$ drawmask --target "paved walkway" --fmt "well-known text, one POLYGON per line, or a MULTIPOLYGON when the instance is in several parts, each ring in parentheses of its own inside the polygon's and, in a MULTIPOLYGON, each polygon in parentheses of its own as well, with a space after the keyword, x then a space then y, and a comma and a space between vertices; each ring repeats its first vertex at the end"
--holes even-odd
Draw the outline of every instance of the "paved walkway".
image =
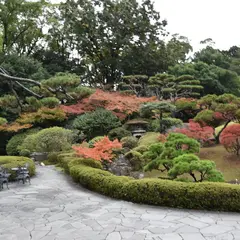
POLYGON ((136 240, 205 240, 221 239, 224 240, 240 239, 240 214, 230 213, 220 213, 170 209, 166 208, 148 206, 113 200, 88 191, 74 184, 69 178, 62 173, 58 172, 52 167, 37 167, 37 178, 32 179, 32 185, 25 185, 10 184, 10 190, 0 191, 0 240, 61 240, 123 240, 127 239, 136 240))

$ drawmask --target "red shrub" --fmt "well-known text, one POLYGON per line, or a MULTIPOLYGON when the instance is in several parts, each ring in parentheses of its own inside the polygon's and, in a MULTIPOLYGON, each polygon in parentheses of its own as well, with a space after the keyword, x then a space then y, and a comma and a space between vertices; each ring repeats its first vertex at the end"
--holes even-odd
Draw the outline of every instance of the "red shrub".
POLYGON ((107 161, 111 162, 114 156, 113 155, 113 149, 121 149, 122 147, 122 145, 117 139, 113 141, 110 141, 108 137, 104 137, 103 139, 99 141, 94 144, 94 148, 90 148, 81 146, 73 146, 73 148, 76 152, 77 155, 85 158, 89 158, 100 161, 107 161))
POLYGON ((101 107, 111 111, 117 116, 121 119, 127 118, 125 117, 129 114, 130 114, 134 112, 138 112, 140 105, 146 102, 152 102, 156 100, 156 98, 155 97, 147 98, 140 98, 132 95, 128 96, 129 95, 124 95, 118 92, 106 92, 99 89, 95 91, 95 93, 84 99, 78 102, 77 104, 69 106, 61 106, 63 110, 67 113, 72 114, 80 114, 91 111, 95 110, 97 108, 101 107))
POLYGON ((220 138, 220 143, 225 147, 228 152, 231 152, 237 155, 239 155, 240 153, 240 124, 233 124, 231 125, 230 125, 226 128, 223 131, 220 138))
POLYGON ((195 121, 190 120, 187 128, 182 128, 175 129, 175 132, 184 134, 189 137, 199 141, 200 142, 204 144, 209 143, 214 136, 214 130, 212 127, 208 126, 204 126, 202 127, 199 123, 193 122, 195 121))

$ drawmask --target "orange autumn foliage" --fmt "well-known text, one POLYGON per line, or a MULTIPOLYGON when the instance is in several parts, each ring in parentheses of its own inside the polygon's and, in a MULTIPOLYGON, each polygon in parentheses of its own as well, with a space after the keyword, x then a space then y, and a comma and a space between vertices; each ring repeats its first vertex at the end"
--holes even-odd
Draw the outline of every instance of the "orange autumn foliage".
POLYGON ((15 122, 11 124, 8 124, 0 125, 0 131, 5 132, 17 132, 23 129, 28 129, 32 127, 32 125, 30 124, 25 124, 21 125, 21 124, 15 122))
POLYGON ((90 158, 99 161, 106 161, 111 162, 114 156, 113 153, 113 149, 121 149, 122 147, 122 145, 118 140, 110 141, 108 137, 104 137, 103 139, 95 143, 93 148, 90 148, 82 146, 73 146, 73 148, 76 152, 77 155, 84 158, 90 158))
POLYGON ((80 114, 91 111, 95 110, 97 108, 104 108, 111 111, 114 114, 121 119, 125 119, 127 115, 128 115, 134 112, 138 112, 140 105, 147 102, 152 102, 156 101, 156 97, 146 98, 142 98, 132 95, 125 95, 118 92, 106 92, 102 90, 98 89, 94 93, 87 98, 84 99, 80 101, 76 104, 68 106, 63 106, 62 104, 61 108, 67 113, 72 114, 80 114))

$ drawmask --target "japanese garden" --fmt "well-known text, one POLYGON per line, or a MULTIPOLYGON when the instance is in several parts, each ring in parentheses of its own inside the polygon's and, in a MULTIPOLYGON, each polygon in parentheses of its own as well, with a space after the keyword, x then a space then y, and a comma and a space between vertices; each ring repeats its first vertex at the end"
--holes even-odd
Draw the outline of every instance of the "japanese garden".
MULTIPOLYGON (((27 166, 28 176, 38 181, 38 172, 45 168, 51 167, 84 188, 112 199, 162 207, 231 212, 240 211, 240 146, 240 47, 232 46, 227 51, 216 48, 211 38, 201 41, 201 50, 194 52, 190 42, 187 37, 168 32, 168 22, 160 17, 151 0, 138 1, 134 0, 70 0, 60 3, 53 3, 49 1, 0 0, 0 171, 1 199, 8 192, 15 180, 14 168, 27 166), (8 172, 9 190, 5 187, 4 177, 1 181, 1 168, 8 172), (42 167, 37 165, 36 155, 42 156, 42 167)), ((24 189, 33 186, 25 183, 24 189)), ((22 188, 21 184, 15 188, 22 188)))

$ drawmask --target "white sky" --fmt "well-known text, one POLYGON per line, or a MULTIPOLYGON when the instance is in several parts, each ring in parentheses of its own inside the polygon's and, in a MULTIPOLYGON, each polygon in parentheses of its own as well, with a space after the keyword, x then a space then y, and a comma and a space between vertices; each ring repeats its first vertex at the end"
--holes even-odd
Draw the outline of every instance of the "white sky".
MULTIPOLYGON (((155 0, 156 9, 160 12, 162 19, 166 19, 168 22, 167 31, 171 34, 179 33, 181 35, 188 37, 196 52, 200 47, 200 41, 211 37, 215 43, 216 41, 216 47, 222 49, 227 49, 234 45, 240 45, 239 21, 240 13, 240 0, 155 0)), ((59 2, 62 0, 51 0, 54 2, 59 2)))
POLYGON ((216 43, 216 48, 225 49, 235 45, 240 45, 239 21, 240 11, 240 0, 155 0, 156 9, 160 12, 162 18, 168 21, 167 29, 171 34, 178 33, 189 38, 196 51, 199 47, 199 42, 207 38, 212 38, 216 43))

